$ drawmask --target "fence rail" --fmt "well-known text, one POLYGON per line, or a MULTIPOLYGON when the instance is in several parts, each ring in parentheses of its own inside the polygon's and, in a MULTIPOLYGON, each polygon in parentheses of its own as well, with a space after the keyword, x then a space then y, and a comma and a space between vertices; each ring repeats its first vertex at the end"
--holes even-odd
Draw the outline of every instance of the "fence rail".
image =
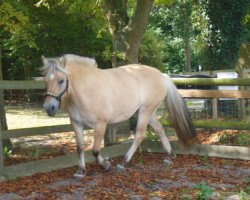
POLYGON ((250 79, 248 78, 172 78, 173 82, 177 85, 211 85, 216 86, 214 85, 227 86, 250 86, 250 79))
POLYGON ((240 90, 201 90, 189 89, 187 90, 179 90, 180 93, 182 97, 187 98, 240 98, 238 99, 250 98, 250 91, 240 90))
POLYGON ((9 130, 3 130, 2 133, 2 139, 8 139, 21 137, 28 136, 32 136, 48 134, 55 133, 66 132, 73 131, 73 130, 70 124, 66 124, 68 125, 62 125, 46 126, 30 128, 17 129, 9 130))
MULTIPOLYGON (((7 139, 28 136, 47 134, 58 132, 72 131, 72 128, 70 124, 65 125, 49 126, 30 128, 10 130, 2 130, 0 122, 0 175, 6 169, 7 169, 4 165, 4 160, 2 144, 2 140, 7 139)), ((172 78, 173 82, 177 85, 211 85, 215 86, 219 85, 230 86, 250 86, 250 79, 246 78, 241 78, 233 79, 227 78, 223 79, 213 78, 203 78, 205 79, 197 78, 172 78)), ((201 90, 180 90, 181 94, 185 97, 200 98, 250 98, 250 92, 245 90, 235 91, 201 90)), ((46 85, 44 81, 0 81, 0 90, 24 90, 41 89, 45 89, 46 85)), ((197 127, 210 128, 219 128, 228 129, 226 128, 235 129, 250 129, 249 123, 239 122, 232 122, 228 123, 215 121, 210 121, 209 123, 205 123, 201 121, 193 122, 197 127)), ((169 122, 163 122, 164 125, 169 125, 169 122)), ((0 107, 4 107, 4 105, 0 105, 0 107)))
MULTIPOLYGON (((173 82, 177 85, 211 85, 236 86, 234 85, 243 86, 250 86, 250 79, 248 78, 221 78, 223 79, 215 78, 172 78, 173 82)), ((45 89, 46 85, 44 81, 0 81, 0 90, 22 89, 45 89)))
MULTIPOLYGON (((193 121, 195 127, 198 128, 206 128, 213 129, 211 128, 218 129, 224 129, 241 130, 250 130, 250 123, 246 122, 242 122, 236 121, 238 122, 233 121, 231 122, 207 120, 205 121, 193 121)), ((171 126, 171 124, 170 122, 165 120, 161 120, 162 124, 165 126, 171 126)))
POLYGON ((21 90, 38 89, 45 89, 46 87, 46 83, 43 81, 0 81, 0 90, 21 90))

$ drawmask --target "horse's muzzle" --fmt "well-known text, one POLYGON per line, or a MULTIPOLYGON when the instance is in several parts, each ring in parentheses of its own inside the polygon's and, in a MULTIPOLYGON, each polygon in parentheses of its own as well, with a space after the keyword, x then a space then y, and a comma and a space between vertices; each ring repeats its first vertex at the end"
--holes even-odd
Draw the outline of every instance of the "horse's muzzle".
POLYGON ((57 112, 59 108, 60 102, 54 98, 47 97, 44 103, 43 107, 46 111, 49 116, 55 116, 55 115, 57 112))

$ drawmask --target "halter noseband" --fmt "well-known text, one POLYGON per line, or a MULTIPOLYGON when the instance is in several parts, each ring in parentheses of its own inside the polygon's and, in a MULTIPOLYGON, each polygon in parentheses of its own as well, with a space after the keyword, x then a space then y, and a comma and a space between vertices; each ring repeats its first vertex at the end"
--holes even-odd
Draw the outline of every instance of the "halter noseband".
POLYGON ((56 99, 57 100, 61 103, 61 97, 67 92, 69 85, 69 80, 67 76, 66 82, 66 86, 64 90, 63 89, 62 93, 58 94, 56 94, 52 92, 49 91, 45 93, 44 97, 45 95, 45 97, 50 96, 56 99))

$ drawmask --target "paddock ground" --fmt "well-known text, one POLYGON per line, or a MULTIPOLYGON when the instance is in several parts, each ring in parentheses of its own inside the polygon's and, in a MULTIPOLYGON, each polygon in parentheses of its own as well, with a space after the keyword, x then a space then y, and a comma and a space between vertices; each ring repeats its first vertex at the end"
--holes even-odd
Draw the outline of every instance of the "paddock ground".
MULTIPOLYGON (((154 200, 167 199, 197 199, 201 192, 207 192, 209 187, 213 188, 213 199, 221 199, 233 195, 237 195, 243 199, 249 199, 250 171, 250 161, 244 161, 193 156, 185 156, 179 155, 173 159, 173 164, 170 168, 163 165, 164 154, 146 153, 137 152, 124 173, 118 172, 114 170, 106 172, 96 163, 87 164, 87 176, 81 180, 75 180, 72 176, 76 169, 76 167, 59 170, 48 173, 38 173, 32 176, 20 178, 0 183, 0 200, 29 199, 101 199, 131 199, 135 200, 148 199, 154 200), (200 185, 201 181, 205 181, 205 186, 201 189, 195 189, 196 185, 200 185)), ((111 160, 114 166, 122 161, 122 156, 111 160)))
MULTIPOLYGON (((0 200, 29 199, 119 199, 131 199, 135 200, 146 199, 156 200, 165 199, 197 199, 202 191, 206 193, 209 189, 208 185, 213 188, 214 199, 220 199, 232 195, 237 195, 243 199, 249 199, 250 181, 250 161, 244 161, 192 156, 184 156, 178 155, 174 160, 173 164, 169 169, 162 164, 165 155, 161 154, 142 153, 137 152, 127 169, 126 173, 120 173, 114 170, 110 172, 104 172, 97 163, 87 164, 87 175, 82 181, 76 181, 72 176, 76 169, 76 167, 69 168, 48 173, 39 173, 32 176, 19 178, 12 180, 0 183, 0 200), (194 185, 199 185, 203 181, 207 181, 202 189, 196 189, 194 185)), ((47 135, 13 139, 14 149, 6 160, 6 164, 8 165, 53 157, 68 154, 76 151, 75 137, 73 133, 58 133, 47 135)), ((52 124, 66 124, 68 119, 63 113, 54 119, 48 118, 44 112, 40 112, 34 108, 22 109, 15 113, 16 108, 7 110, 7 120, 10 129, 32 127, 52 124)), ((201 130, 199 136, 203 144, 219 144, 224 141, 219 140, 225 134, 230 136, 223 139, 230 145, 237 145, 235 136, 239 135, 242 131, 228 130, 219 131, 217 130, 201 130)), ((93 140, 93 136, 91 131, 86 133, 85 142, 85 150, 91 149, 93 140)), ((240 142, 249 147, 249 131, 243 131, 240 142)), ((122 157, 112 159, 114 165, 120 162, 122 157)), ((171 134, 167 136, 172 140, 177 139, 171 134)))
MULTIPOLYGON (((26 137, 15 138, 11 139, 14 148, 12 152, 11 151, 6 159, 7 165, 30 161, 64 155, 74 152, 76 152, 76 148, 75 135, 71 132, 66 132, 64 133, 58 133, 46 135, 41 135, 26 137)), ((6 109, 7 122, 9 130, 23 128, 64 124, 70 124, 67 114, 60 111, 57 116, 52 118, 47 116, 41 106, 22 105, 20 106, 7 106, 6 109)), ((245 146, 250 146, 250 131, 224 130, 207 130, 198 130, 199 134, 199 138, 203 144, 217 144, 245 146)), ((89 150, 92 148, 93 140, 93 131, 85 131, 85 150, 89 150)), ((176 140, 176 135, 171 129, 167 129, 166 133, 170 141, 176 140)), ((133 138, 133 135, 125 135, 127 136, 120 135, 117 142, 133 138)), ((149 135, 150 138, 153 135, 149 135)))

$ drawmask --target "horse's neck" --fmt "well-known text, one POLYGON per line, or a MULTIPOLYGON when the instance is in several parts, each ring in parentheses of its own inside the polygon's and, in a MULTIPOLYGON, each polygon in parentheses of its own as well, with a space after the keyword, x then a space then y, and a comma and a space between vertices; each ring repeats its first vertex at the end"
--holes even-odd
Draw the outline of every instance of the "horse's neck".
POLYGON ((98 70, 100 69, 92 66, 83 65, 79 63, 71 63, 67 66, 66 67, 67 71, 69 71, 69 74, 72 74, 72 76, 76 76, 80 75, 82 76, 90 73, 94 73, 97 69, 98 70))
POLYGON ((68 91, 67 104, 73 104, 77 103, 77 98, 79 101, 80 97, 76 97, 80 94, 81 94, 81 91, 78 90, 84 90, 84 87, 88 81, 89 78, 88 77, 92 75, 94 73, 93 68, 81 66, 72 66, 68 68, 69 73, 68 78, 69 76, 69 86, 68 91))

